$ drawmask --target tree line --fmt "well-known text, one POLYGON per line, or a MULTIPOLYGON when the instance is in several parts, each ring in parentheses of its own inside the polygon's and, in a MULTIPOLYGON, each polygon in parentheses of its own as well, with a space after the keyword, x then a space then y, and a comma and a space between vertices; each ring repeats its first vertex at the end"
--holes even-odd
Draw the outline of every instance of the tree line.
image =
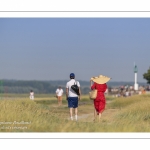
MULTIPOLYGON (((41 94, 45 94, 49 93, 50 94, 54 94, 56 90, 59 87, 57 86, 61 86, 64 91, 65 91, 65 88, 67 81, 38 81, 34 80, 30 81, 16 80, 1 80, 0 85, 0 93, 19 93, 17 94, 29 93, 31 89, 32 90, 36 93, 41 94)), ((86 86, 86 81, 84 85, 84 86, 81 87, 81 90, 83 94, 87 94, 89 92, 89 88, 90 87, 86 86)))
MULTIPOLYGON (((65 87, 67 82, 68 82, 67 80, 63 80, 49 81, 42 81, 32 80, 28 81, 24 80, 0 80, 0 93, 19 93, 17 94, 25 93, 29 93, 31 89, 32 90, 36 93, 41 94, 45 94, 49 93, 50 94, 54 94, 59 85, 60 86, 61 86, 65 92, 65 87)), ((81 86, 81 90, 82 94, 88 94, 90 90, 90 82, 88 81, 81 81, 79 80, 81 86)), ((110 88, 117 87, 123 85, 134 85, 134 82, 113 82, 111 81, 107 83, 109 89, 110 88)), ((139 83, 139 85, 143 85, 146 83, 139 83)), ((147 79, 149 77, 148 75, 147 79)))

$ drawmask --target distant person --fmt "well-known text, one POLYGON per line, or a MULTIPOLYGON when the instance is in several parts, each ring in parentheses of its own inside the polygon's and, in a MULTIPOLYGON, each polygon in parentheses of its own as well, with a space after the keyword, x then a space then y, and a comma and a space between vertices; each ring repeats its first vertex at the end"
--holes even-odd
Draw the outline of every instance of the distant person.
POLYGON ((30 99, 33 100, 34 100, 34 93, 32 89, 30 92, 30 99))
POLYGON ((129 96, 129 92, 130 91, 126 90, 125 95, 127 98, 129 96))
POLYGON ((105 96, 104 94, 107 88, 107 84, 106 84, 110 79, 111 78, 101 75, 97 76, 99 77, 93 77, 90 79, 91 83, 91 90, 97 89, 97 96, 94 100, 94 108, 95 106, 94 115, 94 120, 95 122, 98 115, 98 121, 100 121, 101 116, 105 108, 106 102, 105 96), (92 83, 93 82, 95 83, 92 83))
POLYGON ((141 89, 140 91, 139 89, 139 95, 143 94, 142 93, 141 89))
POLYGON ((146 92, 144 85, 142 89, 142 94, 145 94, 146 92))
POLYGON ((81 97, 80 97, 81 95, 80 84, 79 82, 75 80, 75 75, 76 74, 72 73, 70 75, 70 82, 69 80, 66 84, 66 100, 68 100, 68 106, 70 109, 70 119, 73 120, 73 108, 74 110, 75 115, 75 119, 77 122, 78 108, 78 101, 79 101, 81 97), (80 93, 76 93, 71 87, 72 85, 76 84, 77 84, 78 88, 79 86, 79 90, 78 92, 80 93))
POLYGON ((62 103, 63 90, 60 85, 57 90, 56 88, 56 95, 58 102, 58 106, 61 106, 62 104, 62 103))
POLYGON ((131 96, 131 91, 129 91, 129 96, 131 96))
POLYGON ((133 86, 130 86, 130 90, 133 90, 133 86))
POLYGON ((149 91, 149 86, 147 86, 146 89, 146 91, 149 91))
POLYGON ((118 95, 119 98, 121 96, 119 92, 118 95))

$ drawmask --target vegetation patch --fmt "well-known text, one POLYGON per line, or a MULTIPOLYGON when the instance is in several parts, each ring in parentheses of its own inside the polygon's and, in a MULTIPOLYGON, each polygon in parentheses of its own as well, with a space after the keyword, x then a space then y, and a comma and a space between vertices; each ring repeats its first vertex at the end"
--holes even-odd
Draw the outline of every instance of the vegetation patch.
POLYGON ((56 98, 47 94, 37 97, 36 97, 34 101, 29 99, 28 96, 22 95, 13 95, 9 94, 9 98, 3 98, 0 102, 0 132, 150 132, 150 108, 149 110, 150 103, 149 98, 150 100, 150 95, 139 95, 126 98, 115 98, 109 97, 109 99, 104 112, 102 115, 100 122, 93 122, 93 116, 94 109, 93 102, 89 99, 88 95, 83 95, 79 102, 78 115, 78 121, 69 121, 69 109, 64 95, 63 100, 63 106, 58 106, 56 98))

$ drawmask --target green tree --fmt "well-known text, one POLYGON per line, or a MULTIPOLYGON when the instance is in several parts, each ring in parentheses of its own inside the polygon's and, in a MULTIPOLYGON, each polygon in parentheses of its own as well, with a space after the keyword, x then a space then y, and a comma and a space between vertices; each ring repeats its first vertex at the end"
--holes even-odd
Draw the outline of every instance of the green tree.
POLYGON ((149 69, 146 71, 148 72, 143 74, 143 78, 146 79, 148 84, 150 84, 150 66, 149 69))

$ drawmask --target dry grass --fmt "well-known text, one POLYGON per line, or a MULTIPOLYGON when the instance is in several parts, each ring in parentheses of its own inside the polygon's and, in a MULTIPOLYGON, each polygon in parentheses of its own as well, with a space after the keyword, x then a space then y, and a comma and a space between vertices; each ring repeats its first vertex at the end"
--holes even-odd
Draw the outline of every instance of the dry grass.
POLYGON ((88 95, 84 95, 79 103, 79 109, 78 107, 79 113, 78 122, 68 120, 69 116, 69 110, 67 104, 67 102, 64 95, 63 100, 63 105, 59 108, 57 104, 57 99, 52 95, 36 95, 35 101, 29 100, 28 95, 14 95, 8 94, 10 95, 0 101, 0 131, 3 132, 149 132, 150 130, 150 97, 149 95, 134 96, 126 98, 117 98, 107 97, 107 102, 106 109, 103 114, 100 122, 93 122, 93 101, 89 100, 88 95))

